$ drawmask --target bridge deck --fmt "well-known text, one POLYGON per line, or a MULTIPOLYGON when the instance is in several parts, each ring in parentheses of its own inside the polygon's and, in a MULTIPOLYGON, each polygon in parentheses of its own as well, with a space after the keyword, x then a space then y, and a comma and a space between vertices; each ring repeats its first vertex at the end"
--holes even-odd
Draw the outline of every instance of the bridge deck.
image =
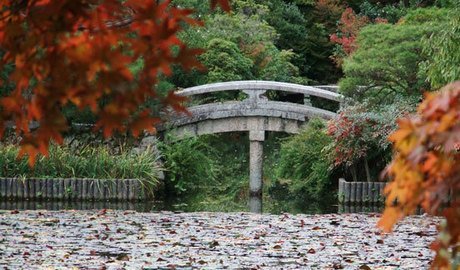
POLYGON ((261 81, 254 80, 250 81, 239 81, 216 83, 198 86, 185 89, 177 92, 178 95, 185 96, 190 96, 209 93, 227 91, 256 90, 271 90, 288 92, 320 97, 334 101, 341 102, 343 98, 343 96, 335 92, 336 88, 329 86, 319 86, 321 87, 308 86, 290 83, 269 81, 261 81), (327 87, 327 90, 323 89, 327 87))
POLYGON ((178 127, 195 123, 206 120, 222 119, 227 118, 256 117, 254 116, 280 118, 300 121, 304 122, 313 117, 318 117, 326 119, 330 119, 334 117, 335 113, 325 110, 302 104, 289 103, 276 101, 269 101, 253 103, 249 102, 245 102, 229 101, 231 102, 218 103, 214 103, 195 106, 189 108, 190 115, 183 115, 179 117, 174 117, 168 122, 171 126, 178 127))

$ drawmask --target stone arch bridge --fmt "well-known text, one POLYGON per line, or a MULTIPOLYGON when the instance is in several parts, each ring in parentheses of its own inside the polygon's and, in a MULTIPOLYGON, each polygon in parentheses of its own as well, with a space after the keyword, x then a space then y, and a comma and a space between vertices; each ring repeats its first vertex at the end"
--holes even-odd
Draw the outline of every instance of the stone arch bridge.
POLYGON ((250 212, 261 212, 262 208, 261 200, 263 179, 263 142, 265 138, 265 131, 283 132, 293 134, 298 133, 305 122, 314 117, 329 119, 335 117, 335 112, 311 106, 310 97, 318 97, 323 99, 341 103, 343 98, 337 91, 336 86, 306 86, 297 84, 268 81, 234 81, 204 85, 189 88, 176 92, 178 95, 188 97, 226 91, 241 91, 247 95, 246 99, 239 101, 233 101, 217 102, 192 106, 188 108, 190 115, 173 115, 162 129, 171 128, 174 134, 180 138, 210 134, 240 131, 249 132, 250 148, 250 212), (304 104, 269 100, 266 95, 268 90, 300 94, 304 96, 304 104))

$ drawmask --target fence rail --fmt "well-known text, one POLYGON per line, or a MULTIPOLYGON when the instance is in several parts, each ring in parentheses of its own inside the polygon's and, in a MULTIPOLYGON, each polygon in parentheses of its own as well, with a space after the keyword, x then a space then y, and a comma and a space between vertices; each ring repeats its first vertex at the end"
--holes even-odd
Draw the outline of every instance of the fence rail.
MULTIPOLYGON (((338 198, 340 204, 364 204, 371 205, 384 204, 384 199, 385 199, 383 191, 388 182, 348 182, 344 179, 342 177, 339 181, 338 198)), ((456 201, 456 196, 451 190, 446 197, 442 198, 442 205, 449 205, 451 202, 456 201)))
POLYGON ((25 179, 17 178, 0 178, 0 200, 49 200, 72 201, 131 201, 153 199, 152 193, 147 190, 139 180, 135 179, 116 179, 112 180, 92 179, 78 179, 68 178, 60 179, 56 178, 48 179, 26 178, 25 179))
POLYGON ((383 190, 387 183, 385 182, 348 182, 344 179, 342 177, 339 181, 339 188, 338 195, 340 203, 352 203, 376 204, 380 204, 384 202, 383 190))

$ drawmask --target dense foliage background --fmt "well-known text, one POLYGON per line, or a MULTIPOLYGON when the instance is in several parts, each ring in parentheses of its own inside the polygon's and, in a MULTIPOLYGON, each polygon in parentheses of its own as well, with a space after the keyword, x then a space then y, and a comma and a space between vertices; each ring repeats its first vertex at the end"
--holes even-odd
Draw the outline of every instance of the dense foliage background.
MULTIPOLYGON (((206 49, 198 58, 206 69, 196 69, 186 72, 178 66, 174 66, 170 77, 160 76, 156 89, 160 96, 166 96, 171 90, 215 82, 256 79, 315 85, 322 84, 339 84, 341 93, 349 98, 346 105, 338 112, 338 117, 327 124, 316 119, 300 134, 287 139, 282 135, 270 135, 266 143, 265 186, 270 197, 317 201, 322 199, 329 189, 334 189, 339 174, 351 180, 375 181, 391 157, 391 148, 386 136, 396 129, 396 118, 414 111, 424 92, 433 90, 460 77, 460 39, 460 22, 456 0, 412 0, 390 1, 360 0, 233 0, 231 11, 211 10, 207 1, 195 0, 173 0, 171 5, 194 9, 194 17, 205 22, 203 27, 184 25, 185 29, 179 33, 180 40, 189 47, 206 49)), ((167 192, 174 197, 189 197, 191 201, 206 202, 211 205, 210 201, 244 202, 247 196, 247 136, 239 134, 229 134, 187 140, 178 142, 167 136, 160 146, 167 175, 166 182, 167 192)), ((69 123, 95 123, 97 119, 90 110, 80 110, 73 106, 66 106, 63 113, 69 123)), ((7 76, 15 69, 14 65, 6 65, 1 71, 0 97, 7 94, 14 88, 7 76)), ((128 66, 135 78, 145 67, 144 59, 141 57, 128 66)), ((240 94, 219 94, 202 97, 208 100, 240 99, 240 94)), ((151 99, 145 103, 145 108, 158 112, 161 107, 157 100, 151 99)), ((271 98, 302 102, 303 97, 275 96, 271 98)), ((311 100, 314 105, 331 106, 319 100, 311 100)), ((1 148, 11 154, 12 148, 1 148)), ((108 101, 100 99, 101 107, 108 101)))
MULTIPOLYGON (((73 136, 72 123, 94 124, 107 137, 117 130, 130 140, 158 122, 166 105, 183 111, 183 100, 170 91, 215 82, 242 80, 269 80, 313 85, 338 84, 347 101, 338 112, 337 117, 328 122, 312 118, 300 134, 286 138, 282 135, 269 134, 265 144, 264 202, 271 202, 265 210, 296 212, 289 205, 308 205, 334 198, 339 175, 353 181, 376 181, 394 156, 386 174, 396 179, 387 188, 387 207, 380 225, 388 229, 404 215, 410 214, 421 204, 428 213, 439 214, 441 199, 459 190, 459 83, 451 84, 438 94, 429 94, 418 110, 418 115, 400 121, 396 132, 396 120, 413 112, 426 94, 460 78, 460 1, 451 0, 233 0, 231 10, 226 0, 211 0, 212 5, 220 5, 226 12, 211 9, 207 0, 136 1, 100 1, 96 13, 90 3, 85 10, 69 1, 57 6, 58 1, 20 1, 7 1, 1 9, 0 32, 0 136, 7 121, 15 120, 17 136, 10 137, 14 143, 0 143, 0 177, 56 177, 141 178, 152 188, 163 186, 167 197, 177 199, 190 210, 244 210, 248 195, 248 153, 247 134, 229 134, 186 139, 179 141, 167 134, 157 145, 162 154, 160 163, 156 151, 138 152, 134 149, 124 149, 115 154, 113 148, 102 146, 49 146, 50 139, 60 143, 73 136), (128 15, 139 19, 122 27, 111 28, 114 24, 128 15), (17 154, 29 154, 30 168, 25 159, 16 159, 17 154), (161 165, 167 171, 166 178, 160 181, 161 165), (29 126, 31 121, 40 122, 32 132, 29 126), (389 134, 397 152, 392 154, 389 134), (21 13, 25 6, 38 9, 21 13), (49 157, 35 159, 38 152, 49 157), (150 8, 155 8, 157 15, 152 18, 150 8), (194 14, 179 8, 192 8, 194 14), (61 135, 67 131, 65 140, 61 135)), ((434 267, 457 269, 459 262, 459 201, 453 195, 453 204, 443 211, 447 221, 440 226, 442 233, 432 248, 438 252, 434 267)), ((242 99, 242 95, 237 93, 202 96, 206 100, 242 99)), ((303 97, 269 93, 270 98, 302 103, 303 97)), ((334 105, 312 98, 311 104, 332 109, 334 105)), ((195 104, 203 100, 191 100, 195 104)))
MULTIPOLYGON (((187 1, 175 0, 174 4, 198 10, 196 16, 205 21, 205 28, 190 27, 180 36, 188 45, 208 49, 200 58, 207 69, 186 74, 178 69, 167 83, 173 88, 190 86, 220 81, 255 79, 293 82, 307 84, 339 84, 341 93, 349 98, 348 103, 340 110, 337 118, 328 123, 323 123, 319 120, 306 127, 304 132, 287 140, 276 138, 271 142, 275 146, 266 158, 271 161, 265 178, 269 194, 274 198, 297 199, 308 202, 321 200, 329 189, 336 187, 337 175, 343 175, 351 181, 376 181, 392 156, 391 145, 387 139, 388 135, 396 129, 396 119, 414 111, 424 92, 435 90, 440 86, 459 77, 459 69, 455 59, 460 55, 458 44, 459 19, 455 9, 456 1, 390 1, 290 0, 238 0, 232 1, 232 11, 228 13, 211 12, 201 1, 187 1)), ((234 162, 241 164, 246 160, 241 154, 239 159, 221 160, 223 168, 234 162)), ((212 97, 218 100, 237 99, 241 97, 219 95, 212 97)), ((208 142, 208 146, 221 150, 223 146, 208 142)), ((238 183, 245 176, 234 174, 238 183)))

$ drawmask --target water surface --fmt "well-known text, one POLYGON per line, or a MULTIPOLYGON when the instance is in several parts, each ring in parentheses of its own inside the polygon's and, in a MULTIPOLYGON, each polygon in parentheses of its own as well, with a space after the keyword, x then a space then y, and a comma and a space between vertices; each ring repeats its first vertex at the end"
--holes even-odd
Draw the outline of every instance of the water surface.
MULTIPOLYGON (((181 202, 147 201, 148 202, 117 202, 99 201, 95 202, 83 201, 78 202, 74 201, 41 201, 25 200, 23 201, 0 201, 0 209, 3 210, 96 210, 104 209, 123 210, 132 210, 140 212, 157 212, 162 211, 185 212, 246 212, 248 208, 242 203, 234 205, 228 204, 218 206, 209 204, 207 208, 205 204, 194 205, 181 202)), ((345 213, 358 213, 381 212, 383 206, 379 205, 375 206, 359 205, 339 205, 333 202, 324 202, 322 203, 314 202, 302 204, 291 204, 284 202, 266 202, 264 205, 263 213, 276 214, 286 213, 299 214, 322 214, 345 213)))

